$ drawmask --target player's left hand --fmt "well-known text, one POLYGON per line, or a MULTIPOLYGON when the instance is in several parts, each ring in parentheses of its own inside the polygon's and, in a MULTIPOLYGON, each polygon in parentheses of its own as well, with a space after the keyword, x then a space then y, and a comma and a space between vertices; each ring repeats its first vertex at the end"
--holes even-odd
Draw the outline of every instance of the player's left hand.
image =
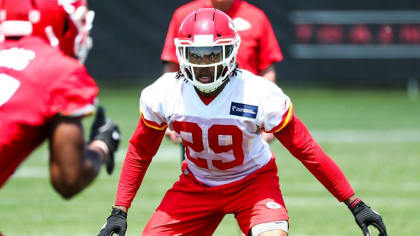
POLYGON ((124 236, 127 228, 127 220, 126 222, 127 217, 127 213, 122 210, 118 208, 113 207, 112 210, 111 215, 107 218, 107 222, 105 224, 101 229, 98 235, 99 236, 111 236, 115 233, 119 235, 120 236, 124 236))
POLYGON ((368 227, 373 226, 378 229, 379 233, 379 236, 387 236, 386 228, 381 216, 375 211, 368 206, 362 201, 360 201, 355 205, 351 207, 349 207, 355 218, 356 223, 357 223, 362 230, 364 236, 371 236, 371 234, 368 227))

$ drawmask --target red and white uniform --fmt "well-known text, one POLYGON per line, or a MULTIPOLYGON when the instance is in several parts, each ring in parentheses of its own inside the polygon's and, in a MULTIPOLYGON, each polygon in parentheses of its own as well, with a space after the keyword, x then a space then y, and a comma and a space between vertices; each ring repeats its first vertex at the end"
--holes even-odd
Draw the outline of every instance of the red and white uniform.
MULTIPOLYGON (((245 1, 239 0, 235 0, 229 10, 225 13, 231 17, 241 38, 241 42, 237 56, 237 61, 240 68, 245 69, 257 74, 268 67, 273 63, 281 61, 283 57, 272 27, 268 19, 263 11, 245 1)), ((195 0, 176 9, 172 17, 168 30, 165 42, 161 56, 161 60, 179 64, 176 55, 174 40, 177 36, 180 26, 185 17, 192 12, 200 8, 213 8, 212 4, 210 0, 195 0)))
POLYGON ((185 142, 186 150, 186 158, 190 170, 197 179, 202 183, 209 186, 218 186, 240 180, 268 163, 272 156, 268 144, 261 139, 260 135, 262 130, 270 131, 287 122, 287 114, 291 112, 291 106, 290 99, 276 86, 268 81, 261 82, 258 77, 242 69, 239 75, 232 77, 220 94, 208 105, 204 104, 200 99, 192 83, 184 83, 182 79, 174 79, 174 74, 168 73, 159 79, 151 86, 143 90, 140 105, 140 109, 146 124, 155 124, 159 127, 168 125, 171 130, 175 130, 185 142), (257 89, 265 92, 257 93, 253 91, 257 89), (244 78, 250 79, 245 84, 244 78))
POLYGON ((248 232, 250 228, 258 224, 275 221, 288 220, 287 212, 282 198, 278 181, 276 164, 267 144, 261 137, 261 131, 272 132, 318 179, 340 202, 354 194, 353 190, 336 164, 327 156, 313 139, 301 121, 294 115, 291 100, 276 85, 245 70, 239 70, 213 100, 207 101, 198 95, 193 85, 182 78, 176 78, 176 73, 167 73, 142 91, 140 102, 141 119, 131 140, 121 174, 115 205, 129 207, 141 183, 148 166, 158 149, 167 126, 180 134, 186 149, 186 161, 180 179, 168 192, 144 230, 143 235, 160 235, 197 234, 210 235, 225 214, 234 213, 243 232, 248 232))
POLYGON ((40 144, 48 137, 50 123, 56 115, 81 117, 94 111, 94 101, 98 93, 97 85, 87 72, 84 66, 77 60, 64 55, 59 49, 53 48, 39 37, 27 36, 19 40, 7 40, 0 45, 0 128, 1 132, 0 139, 0 188, 5 182, 11 176, 22 161, 40 144))

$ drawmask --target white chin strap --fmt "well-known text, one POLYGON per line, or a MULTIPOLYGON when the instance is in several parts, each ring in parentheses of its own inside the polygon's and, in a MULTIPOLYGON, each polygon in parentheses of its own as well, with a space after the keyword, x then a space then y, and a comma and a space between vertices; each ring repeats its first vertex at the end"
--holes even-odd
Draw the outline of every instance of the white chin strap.
POLYGON ((50 26, 47 26, 44 30, 47 37, 51 46, 54 47, 58 47, 59 45, 59 40, 54 33, 54 31, 52 27, 52 26, 48 25, 50 26))

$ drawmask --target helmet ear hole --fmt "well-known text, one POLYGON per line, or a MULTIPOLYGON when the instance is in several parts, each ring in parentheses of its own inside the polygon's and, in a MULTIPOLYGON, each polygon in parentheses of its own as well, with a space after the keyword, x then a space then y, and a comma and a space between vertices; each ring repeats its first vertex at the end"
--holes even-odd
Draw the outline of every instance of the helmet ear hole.
POLYGON ((69 19, 66 19, 63 23, 62 35, 65 35, 68 30, 69 30, 70 26, 69 19))
POLYGON ((191 69, 184 68, 186 74, 189 79, 192 79, 192 71, 189 70, 191 69))
POLYGON ((225 58, 227 58, 232 54, 234 46, 233 48, 233 45, 228 45, 226 46, 225 47, 225 58))
POLYGON ((228 74, 228 67, 224 67, 221 73, 221 77, 222 75, 223 77, 226 76, 227 72, 228 74))

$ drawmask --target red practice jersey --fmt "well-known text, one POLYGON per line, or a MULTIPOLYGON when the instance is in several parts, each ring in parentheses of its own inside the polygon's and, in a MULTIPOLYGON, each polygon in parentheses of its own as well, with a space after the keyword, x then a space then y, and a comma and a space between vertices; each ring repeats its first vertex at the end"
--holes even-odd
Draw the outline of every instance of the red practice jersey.
MULTIPOLYGON (((129 207, 140 185, 148 167, 157 151, 165 132, 166 128, 176 131, 180 136, 185 147, 185 158, 190 174, 203 186, 219 188, 232 184, 238 183, 261 170, 272 160, 273 155, 268 144, 261 137, 262 130, 273 134, 340 202, 349 198, 354 192, 341 170, 315 141, 303 123, 294 114, 291 99, 275 84, 259 77, 245 70, 238 70, 236 75, 232 75, 222 91, 210 103, 202 102, 193 85, 182 79, 176 79, 178 73, 166 73, 149 86, 142 90, 140 101, 141 120, 130 141, 128 150, 121 173, 117 195, 116 205, 129 207)), ((237 190, 246 188, 242 186, 237 190)))
POLYGON ((89 76, 84 66, 77 60, 64 55, 59 49, 51 47, 41 39, 36 37, 24 37, 19 40, 7 40, 0 45, 0 128, 1 132, 0 139, 0 188, 14 172, 20 163, 40 144, 48 137, 49 124, 56 115, 71 116, 83 116, 92 112, 94 108, 93 104, 98 92, 97 86, 93 79, 89 76))
MULTIPOLYGON (((273 63, 281 61, 283 57, 272 27, 268 19, 263 11, 250 4, 245 1, 239 0, 235 0, 230 9, 226 12, 232 19, 236 27, 241 38, 241 42, 237 57, 237 61, 240 68, 248 70, 257 75, 273 63)), ((161 56, 161 60, 178 63, 176 55, 174 40, 177 36, 179 28, 184 18, 193 11, 202 8, 212 8, 211 0, 195 0, 176 9, 172 17, 161 56)))

